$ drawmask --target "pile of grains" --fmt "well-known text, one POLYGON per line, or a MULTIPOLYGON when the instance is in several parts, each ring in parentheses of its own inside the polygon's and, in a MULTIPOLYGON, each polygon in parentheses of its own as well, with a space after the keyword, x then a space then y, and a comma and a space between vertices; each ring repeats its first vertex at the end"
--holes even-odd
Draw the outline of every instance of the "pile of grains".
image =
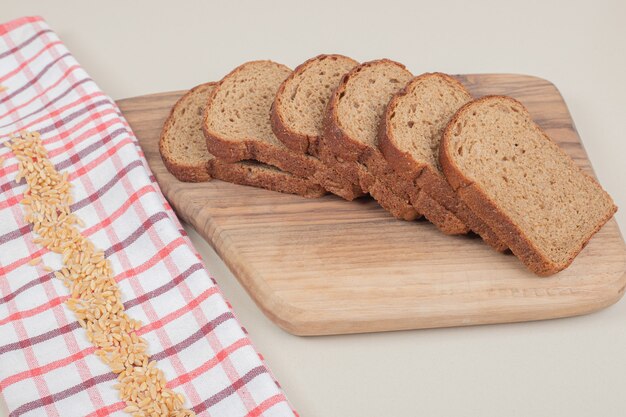
MULTIPOLYGON (((183 408, 184 396, 166 387, 167 381, 155 361, 151 361, 147 351, 147 342, 135 333, 141 326, 140 322, 129 317, 124 310, 120 291, 114 279, 110 265, 103 252, 96 249, 91 241, 81 234, 78 228, 83 223, 69 210, 72 200, 67 172, 60 174, 49 160, 39 133, 23 133, 8 143, 19 162, 19 166, 16 181, 26 180, 27 189, 21 202, 24 207, 26 221, 32 224, 34 232, 38 235, 33 241, 62 256, 63 267, 54 273, 69 289, 71 296, 67 302, 68 308, 74 312, 80 325, 85 329, 88 340, 97 347, 96 354, 118 375, 116 387, 126 405, 125 411, 136 417, 187 417, 195 415, 193 411, 183 408)), ((40 262, 38 258, 31 261, 33 265, 40 262)))

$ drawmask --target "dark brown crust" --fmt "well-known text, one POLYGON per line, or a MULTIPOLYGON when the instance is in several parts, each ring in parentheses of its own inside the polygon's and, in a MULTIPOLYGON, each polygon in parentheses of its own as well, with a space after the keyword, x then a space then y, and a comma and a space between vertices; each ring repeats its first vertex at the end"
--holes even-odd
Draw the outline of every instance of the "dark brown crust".
POLYGON ((264 163, 275 166, 285 171, 301 177, 313 177, 316 171, 321 165, 312 157, 293 152, 287 148, 273 146, 253 138, 248 138, 244 140, 232 141, 216 132, 211 131, 207 124, 209 108, 224 82, 247 66, 253 64, 264 62, 270 63, 288 69, 286 66, 270 61, 252 61, 243 64, 233 70, 218 83, 209 97, 206 110, 204 114, 203 129, 206 138, 208 151, 225 162, 234 162, 246 160, 257 160, 264 163))
MULTIPOLYGON (((280 111, 280 107, 279 103, 289 82, 292 80, 313 63, 319 60, 335 57, 350 59, 341 55, 319 55, 306 61, 295 69, 280 86, 278 90, 270 111, 270 119, 273 131, 277 138, 286 145, 289 149, 298 154, 309 154, 319 159, 319 146, 320 136, 312 136, 299 133, 288 128, 280 111)), ((349 201, 364 195, 358 183, 350 181, 336 170, 325 164, 319 166, 319 168, 314 177, 325 188, 329 191, 349 201)), ((355 65, 359 65, 355 60, 355 65)))
POLYGON ((454 191, 439 171, 430 166, 426 166, 423 170, 417 182, 421 189, 436 200, 442 205, 452 212, 474 232, 480 236, 486 243, 498 252, 504 252, 508 250, 508 246, 501 240, 495 232, 474 213, 470 209, 454 191))
MULTIPOLYGON (((459 119, 472 109, 476 105, 485 101, 496 100, 503 100, 525 108, 520 102, 510 97, 502 96, 485 96, 464 105, 454 116, 445 129, 442 140, 439 157, 442 168, 448 181, 467 205, 509 246, 514 254, 534 273, 541 276, 546 276, 554 274, 568 267, 577 255, 586 245, 591 238, 613 215, 617 209, 616 206, 602 219, 597 224, 587 240, 581 244, 580 249, 565 262, 561 264, 557 264, 543 255, 541 250, 534 245, 520 228, 503 212, 495 201, 491 200, 483 190, 469 179, 455 162, 450 145, 452 130, 459 119)), ((551 140, 540 127, 535 124, 534 126, 547 140, 551 140)), ((581 170, 580 172, 593 180, 600 187, 596 180, 585 173, 581 170)), ((557 147, 558 152, 569 158, 561 149, 557 147)))
POLYGON ((185 182, 204 182, 209 181, 211 177, 207 170, 206 162, 195 165, 188 164, 186 165, 177 163, 177 162, 168 158, 168 155, 164 147, 165 138, 173 124, 174 120, 174 113, 179 105, 190 95, 197 91, 197 90, 215 86, 214 81, 196 86, 183 95, 175 104, 171 109, 169 114, 164 124, 159 141, 159 152, 164 164, 170 173, 175 176, 178 180, 185 182))
POLYGON ((365 195, 358 183, 352 183, 346 180, 337 170, 326 165, 325 165, 317 171, 313 177, 315 181, 328 191, 348 201, 351 201, 364 195, 365 195))
POLYGON ((438 227, 439 230, 445 234, 452 235, 466 234, 469 232, 469 228, 457 217, 450 211, 439 209, 442 207, 423 190, 420 190, 410 196, 410 200, 413 205, 422 209, 425 218, 438 227))
MULTIPOLYGON (((426 73, 414 78, 398 93, 393 97, 388 105, 385 115, 381 123, 379 133, 379 147, 385 158, 398 174, 427 193, 431 197, 457 217, 473 231, 482 237, 484 241, 500 253, 509 249, 486 224, 473 213, 469 209, 458 197, 443 177, 439 174, 438 170, 428 164, 416 161, 409 153, 398 148, 395 143, 389 122, 400 99, 410 92, 414 85, 427 77, 439 77, 471 96, 470 94, 460 82, 446 74, 440 73, 426 73)), ((420 201, 414 193, 411 197, 413 202, 420 201)), ((442 215, 435 212, 434 215, 442 215)))
POLYGON ((308 198, 319 198, 327 193, 320 185, 309 179, 298 177, 290 174, 252 163, 227 163, 214 158, 209 163, 207 168, 211 175, 216 179, 237 184, 257 187, 280 192, 299 195, 308 198))
POLYGON ((279 96, 283 94, 285 86, 284 81, 278 90, 276 98, 271 107, 270 112, 270 120, 273 132, 278 139, 290 149, 295 152, 305 154, 312 154, 309 150, 309 144, 315 141, 313 137, 289 130, 286 126, 282 117, 276 109, 277 107, 277 100, 279 100, 279 96))

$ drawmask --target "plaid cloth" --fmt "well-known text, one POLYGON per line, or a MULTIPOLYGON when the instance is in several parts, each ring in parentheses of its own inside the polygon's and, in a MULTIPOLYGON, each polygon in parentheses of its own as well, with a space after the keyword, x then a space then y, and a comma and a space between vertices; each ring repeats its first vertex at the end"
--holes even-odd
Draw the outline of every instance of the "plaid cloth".
MULTIPOLYGON (((42 19, 28 16, 0 26, 0 142, 5 142, 10 134, 24 130, 40 132, 50 158, 58 170, 67 171, 73 186, 74 203, 72 209, 86 224, 84 234, 105 252, 112 265, 128 315, 145 323, 140 333, 149 342, 149 351, 165 374, 171 388, 184 394, 188 406, 201 416, 294 416, 293 412, 281 390, 200 260, 171 209, 161 194, 132 132, 113 101, 101 91, 42 19)), ((12 416, 124 416, 124 405, 113 387, 116 377, 93 353, 95 349, 88 341, 84 331, 64 304, 69 292, 43 265, 60 268, 61 257, 33 243, 33 235, 19 202, 25 189, 25 184, 16 184, 17 161, 8 148, 1 146, 0 157, 7 158, 0 171, 0 389, 12 416), (33 267, 29 261, 40 256, 44 262, 33 267)))

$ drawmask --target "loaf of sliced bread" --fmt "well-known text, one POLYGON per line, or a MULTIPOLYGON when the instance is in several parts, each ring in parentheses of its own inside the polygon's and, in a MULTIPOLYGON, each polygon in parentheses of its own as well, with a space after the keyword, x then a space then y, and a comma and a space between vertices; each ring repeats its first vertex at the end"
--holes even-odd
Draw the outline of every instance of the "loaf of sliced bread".
POLYGON ((531 271, 542 276, 553 274, 567 267, 592 237, 613 215, 617 209, 611 198, 593 178, 583 172, 533 121, 526 108, 516 100, 502 96, 487 96, 464 105, 455 115, 445 129, 440 148, 440 164, 448 181, 471 210, 481 218, 531 271))
MULTIPOLYGON (((306 61, 295 69, 279 87, 270 112, 272 129, 278 139, 295 152, 319 157, 319 145, 325 111, 333 90, 337 87, 343 75, 359 63, 343 55, 320 55, 306 61)), ((316 177, 322 185, 341 192, 335 193, 348 200, 351 200, 364 194, 357 180, 351 181, 334 168, 324 163, 324 169, 319 171, 316 177), (333 187, 328 187, 329 183, 337 185, 333 187)))
POLYGON ((438 162, 440 141, 444 128, 457 110, 472 99, 470 93, 455 79, 445 74, 437 73, 427 73, 413 79, 398 93, 393 97, 386 109, 379 132, 379 147, 388 162, 398 174, 417 186, 408 191, 413 200, 420 197, 414 193, 423 191, 455 215, 472 230, 481 236, 490 245, 500 251, 507 250, 506 246, 487 225, 474 214, 469 209, 456 194, 445 179, 438 162))
POLYGON ((294 152, 277 139, 272 130, 270 119, 270 110, 278 89, 283 81, 291 74, 291 70, 285 66, 271 61, 252 61, 238 67, 220 81, 210 96, 205 113, 203 126, 209 151, 226 162, 233 162, 245 160, 254 160, 274 166, 289 173, 318 182, 329 191, 348 199, 358 196, 361 190, 351 184, 333 176, 318 158, 299 152, 294 152))
POLYGON ((203 114, 207 103, 208 97, 215 87, 215 83, 207 83, 197 86, 181 97, 173 107, 164 125, 159 142, 159 148, 162 159, 167 169, 178 179, 185 182, 197 182, 208 181, 212 178, 243 185, 248 185, 271 190, 301 195, 307 197, 319 197, 325 193, 324 189, 313 181, 284 172, 268 165, 252 162, 243 162, 227 163, 216 158, 208 152, 202 129, 203 114))
MULTIPOLYGON (((396 217, 407 219, 414 218, 422 214, 445 233, 452 234, 459 234, 468 232, 467 226, 442 206, 426 195, 412 202, 407 191, 415 186, 397 174, 384 158, 378 147, 378 130, 387 105, 392 96, 402 89, 413 76, 403 65, 389 60, 378 60, 362 64, 354 68, 344 76, 330 99, 324 121, 324 133, 319 156, 330 165, 339 165, 343 171, 356 171, 363 189, 368 192, 386 209, 396 217), (425 200, 429 203, 422 205, 425 200)), ((414 194, 420 194, 418 189, 414 194)))

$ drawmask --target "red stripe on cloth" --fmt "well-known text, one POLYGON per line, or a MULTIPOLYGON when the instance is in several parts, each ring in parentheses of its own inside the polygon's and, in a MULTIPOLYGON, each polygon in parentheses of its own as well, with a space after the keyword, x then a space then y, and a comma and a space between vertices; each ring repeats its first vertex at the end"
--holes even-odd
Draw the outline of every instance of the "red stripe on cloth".
MULTIPOLYGON (((30 87, 33 87, 40 90, 41 86, 37 82, 52 68, 60 61, 65 58, 71 56, 69 52, 57 58, 53 61, 47 64, 37 75, 33 76, 30 73, 27 79, 27 83, 16 89, 12 90, 10 94, 5 95, 4 97, 0 98, 0 104, 13 99, 21 93, 25 91, 30 87)), ((25 71, 28 71, 28 67, 26 67, 25 71)))
POLYGON ((155 192, 154 186, 150 185, 146 185, 135 192, 117 209, 108 217, 102 221, 90 227, 83 230, 83 234, 88 235, 92 235, 96 232, 104 228, 109 226, 122 215, 130 208, 132 204, 136 203, 142 196, 155 192))
POLYGON ((240 378, 239 378, 230 385, 201 403, 195 405, 192 409, 197 415, 213 406, 236 392, 243 387, 249 382, 258 376, 267 373, 267 372, 264 366, 257 366, 249 371, 240 378))
POLYGON ((5 81, 22 70, 23 70, 25 66, 31 63, 45 52, 51 48, 58 45, 62 45, 61 41, 55 41, 48 44, 44 45, 42 49, 40 49, 37 53, 26 60, 13 70, 6 74, 0 77, 0 83, 5 81))
POLYGON ((44 20, 39 16, 28 16, 26 17, 21 17, 0 25, 0 36, 4 35, 8 32, 16 29, 28 23, 38 22, 44 20))
MULTIPOLYGON (((37 124, 48 120, 52 117, 56 117, 63 112, 86 102, 90 102, 92 99, 106 96, 101 92, 95 92, 65 105, 61 107, 56 108, 50 112, 48 112, 42 116, 26 124, 21 124, 16 131, 23 130, 28 130, 37 124)), ((47 108, 48 104, 28 115, 22 117, 20 120, 23 120, 47 108)), ((43 130, 45 132, 50 130, 50 126, 38 127, 38 131, 43 130)), ((61 140, 47 139, 46 144, 61 140)), ((13 124, 13 122, 8 124, 0 127, 6 127, 13 124)), ((110 104, 109 99, 102 101, 110 104)), ((71 89, 67 90, 71 92, 71 89)), ((84 114, 87 111, 83 111, 84 114)))
POLYGON ((239 349, 246 346, 250 346, 252 342, 247 338, 242 338, 218 352, 215 356, 198 367, 168 382, 167 387, 173 388, 189 382, 205 373, 223 361, 228 356, 239 349))
MULTIPOLYGON (((111 372, 106 374, 98 375, 62 391, 43 396, 21 405, 10 412, 9 417, 18 417, 24 414, 57 402, 94 387, 99 384, 107 384, 116 379, 116 375, 111 372)), ((34 414, 38 416, 42 414, 34 414)))
POLYGON ((20 373, 15 374, 0 381, 0 392, 9 386, 25 379, 45 374, 54 370, 72 363, 79 360, 92 353, 97 349, 94 347, 90 347, 79 351, 67 357, 49 363, 45 365, 30 369, 20 373))
MULTIPOLYGON (((0 391, 11 385, 27 378, 44 374, 77 361, 96 351, 96 347, 90 347, 63 358, 49 363, 45 365, 22 372, 11 376, 0 381, 0 391)), ((162 327, 185 314, 198 305, 217 292, 217 288, 213 287, 202 293, 192 304, 183 307, 167 315, 161 319, 143 326, 136 332, 139 336, 153 331, 157 328, 162 327)), ((250 344, 246 340, 246 344, 250 344)))
MULTIPOLYGON (((235 351, 243 347, 251 345, 249 339, 241 339, 232 344, 222 351, 215 357, 208 361, 204 364, 188 373, 181 375, 177 378, 168 382, 167 387, 171 388, 175 388, 200 376, 216 365, 220 363, 223 358, 235 351)), ((283 395, 276 395, 269 398, 249 413, 257 413, 255 414, 247 414, 247 416, 257 416, 262 412, 274 405, 281 402, 286 401, 283 395)), ((87 415, 86 417, 95 416, 105 416, 111 412, 118 411, 126 406, 122 401, 99 409, 87 415)))
POLYGON ((218 292, 216 286, 208 289, 202 293, 190 303, 185 306, 184 307, 172 312, 160 319, 149 323, 140 328, 137 332, 140 335, 142 335, 153 330, 157 328, 164 327, 168 323, 178 318, 187 313, 195 308, 208 298, 218 292))
MULTIPOLYGON (((171 242, 160 250, 153 256, 150 259, 139 266, 123 272, 116 276, 115 279, 118 282, 129 278, 130 276, 134 276, 146 271, 155 265, 169 255, 172 251, 181 246, 185 246, 185 241, 181 236, 171 242)), ((119 250, 123 248, 118 248, 119 250)), ((116 245, 112 246, 115 247, 116 245)))
POLYGON ((161 352, 151 356, 151 358, 158 361, 159 360, 170 357, 175 357, 177 354, 201 339, 212 333, 215 328, 226 322, 235 318, 231 311, 226 311, 208 322, 186 339, 176 344, 169 344, 167 348, 161 352))
POLYGON ((1 320, 0 321, 0 326, 16 321, 19 319, 28 318, 55 307, 57 306, 70 297, 68 296, 62 296, 50 300, 47 302, 31 309, 18 311, 1 320))
MULTIPOLYGON (((29 129, 25 126, 24 121, 40 112, 42 112, 50 107, 54 108, 53 104, 62 99, 75 89, 88 82, 94 82, 90 79, 83 79, 69 86, 66 90, 52 100, 45 103, 42 107, 32 111, 25 115, 20 115, 19 118, 8 124, 0 126, 2 128, 13 125, 15 133, 29 129)), ((45 128, 40 127, 36 127, 36 130, 42 134, 54 130, 56 126, 52 125, 45 128)), ((45 116, 43 120, 48 119, 45 116)))
POLYGON ((119 411, 125 408, 126 406, 124 402, 120 401, 120 402, 115 403, 101 408, 85 416, 86 417, 105 417, 110 415, 117 411, 119 411))
MULTIPOLYGON (((4 209, 8 207, 17 205, 22 199, 23 198, 23 194, 17 194, 19 195, 10 196, 7 200, 0 202, 0 209, 4 209)), ((7 190, 2 190, 5 191, 7 190)))
MULTIPOLYGON (((41 96, 33 96, 30 100, 22 102, 20 105, 13 106, 10 110, 0 116, 0 119, 2 119, 18 111, 18 110, 27 106, 36 100, 40 100, 41 96)), ((58 80, 51 85, 46 88, 41 94, 45 94, 58 85, 67 80, 65 79, 69 74, 69 73, 82 67, 75 65, 66 70, 58 80)))
MULTIPOLYGON (((140 236, 152 227, 156 223, 168 218, 166 213, 160 212, 148 219, 124 240, 117 243, 104 251, 107 257, 113 253, 121 251, 131 244, 140 236)), ((142 272, 154 265, 159 260, 158 256, 164 257, 168 249, 173 250, 185 243, 183 237, 181 236, 170 243, 160 251, 143 264, 138 265, 136 268, 126 271, 114 278, 121 280, 125 279, 129 276, 142 272)), ((49 251, 44 248, 39 249, 39 250, 4 267, 0 267, 0 274, 6 274, 11 271, 35 258, 40 257, 49 251)))
MULTIPOLYGON (((84 157, 95 151, 101 151, 103 146, 109 143, 113 138, 122 133, 129 133, 128 132, 118 118, 110 118, 97 124, 93 127, 83 132, 79 135, 72 135, 71 139, 59 147, 53 148, 48 151, 48 156, 55 164, 55 168, 58 170, 69 167, 73 164, 73 158, 84 157), (120 128, 103 137, 97 142, 91 144, 77 152, 75 148, 79 145, 88 140, 93 139, 94 134, 102 132, 119 123, 120 128), (69 156, 61 161, 54 161, 54 158, 60 155, 69 156)), ((102 119, 106 116, 116 114, 115 109, 106 109, 106 110, 94 112, 99 118, 88 117, 71 127, 71 133, 79 130, 86 125, 102 119)), ((5 175, 18 171, 18 163, 11 159, 11 163, 7 163, 3 168, 5 175)), ((50 140, 46 140, 45 145, 65 139, 69 135, 58 135, 50 140)), ((10 180, 10 186, 14 188, 20 185, 10 180)), ((3 192, 7 187, 6 182, 2 186, 3 192)))
POLYGON ((82 166, 69 175, 70 180, 74 180, 80 177, 85 178, 85 174, 93 169, 99 165, 106 160, 108 160, 111 155, 125 146, 129 145, 134 146, 134 142, 130 138, 126 138, 117 143, 112 147, 105 153, 101 155, 97 158, 91 161, 87 164, 82 166))
POLYGON ((286 402, 285 395, 277 394, 265 400, 255 408, 249 411, 246 417, 257 417, 270 408, 275 405, 279 403, 286 402))

